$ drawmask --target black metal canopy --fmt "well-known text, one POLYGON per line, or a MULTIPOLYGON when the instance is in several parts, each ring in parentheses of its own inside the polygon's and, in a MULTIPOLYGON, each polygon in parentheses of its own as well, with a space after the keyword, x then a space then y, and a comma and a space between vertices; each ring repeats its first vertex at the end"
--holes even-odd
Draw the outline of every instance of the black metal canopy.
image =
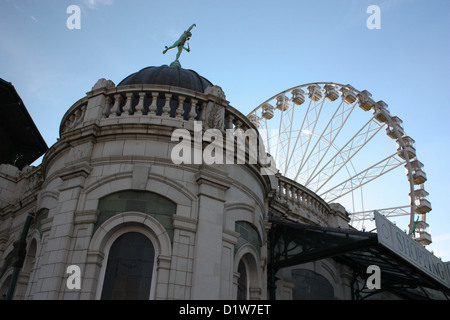
POLYGON ((21 169, 25 166, 31 164, 48 150, 48 147, 37 128, 20 97, 11 83, 0 78, 0 163, 11 164, 21 169))
MULTIPOLYGON (((338 262, 350 266, 355 276, 355 286, 357 278, 362 279, 363 284, 368 277, 367 268, 372 265, 378 266, 381 271, 381 290, 369 292, 369 296, 382 291, 388 291, 407 299, 432 299, 432 292, 423 288, 440 291, 441 298, 449 298, 450 288, 437 281, 398 255, 379 243, 377 233, 371 232, 364 232, 348 229, 324 227, 283 221, 277 217, 271 216, 269 220, 272 224, 270 232, 270 250, 269 279, 270 285, 274 290, 275 273, 280 269, 327 258, 333 258, 338 262)), ((367 296, 367 292, 363 295, 363 289, 354 288, 354 298, 361 298, 367 296)))

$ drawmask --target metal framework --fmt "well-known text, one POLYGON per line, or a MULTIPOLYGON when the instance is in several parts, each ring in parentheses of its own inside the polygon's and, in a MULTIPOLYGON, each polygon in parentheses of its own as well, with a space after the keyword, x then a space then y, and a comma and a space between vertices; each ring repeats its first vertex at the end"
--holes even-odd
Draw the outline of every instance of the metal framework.
MULTIPOLYGON (((384 212, 390 208, 395 208, 395 213, 391 217, 410 215, 410 234, 414 233, 412 229, 418 213, 414 197, 417 184, 422 189, 424 185, 413 178, 414 171, 410 161, 416 159, 415 151, 409 143, 401 125, 401 120, 390 115, 386 104, 382 101, 375 102, 367 91, 358 91, 351 86, 328 82, 305 84, 288 89, 268 99, 247 115, 259 129, 268 153, 273 157, 281 174, 303 185, 317 194, 329 203, 338 201, 345 206, 355 221, 362 222, 373 219, 373 211, 384 212), (379 178, 402 166, 406 167, 408 189, 403 178, 395 182, 402 187, 395 190, 390 189, 390 185, 383 184, 379 178), (395 193, 399 203, 383 202, 379 196, 380 191, 391 195, 395 193), (366 208, 365 202, 378 191, 376 207, 366 208), (398 147, 396 152, 392 154, 392 140, 379 134, 384 128, 391 139, 396 139, 398 147), (372 109, 373 115, 367 118, 367 113, 354 112, 357 105, 366 112, 372 109)), ((425 221, 425 214, 419 214, 418 219, 425 221)))
MULTIPOLYGON (((377 211, 381 214, 386 217, 391 218, 402 216, 409 215, 411 208, 408 204, 407 206, 403 206, 388 208, 384 208, 384 209, 377 211)), ((352 213, 352 220, 355 222, 367 220, 368 218, 373 216, 373 212, 374 211, 371 210, 367 211, 361 211, 352 213)))
POLYGON ((444 298, 449 299, 449 289, 406 262, 396 254, 379 244, 377 233, 369 232, 364 232, 347 229, 324 227, 282 221, 281 219, 271 215, 268 220, 272 224, 269 235, 270 246, 269 280, 270 299, 276 299, 276 274, 280 269, 328 258, 332 258, 339 262, 350 266, 354 273, 352 285, 352 298, 357 300, 366 298, 384 291, 389 291, 404 298, 427 299, 431 298, 425 288, 431 288, 442 292, 444 298), (382 271, 380 290, 367 290, 365 284, 368 277, 367 268, 372 265, 378 266, 382 271))
POLYGON ((345 195, 359 188, 382 175, 387 173, 404 164, 405 162, 397 156, 396 153, 390 156, 367 168, 346 180, 342 182, 338 185, 318 195, 328 202, 333 202, 345 195))

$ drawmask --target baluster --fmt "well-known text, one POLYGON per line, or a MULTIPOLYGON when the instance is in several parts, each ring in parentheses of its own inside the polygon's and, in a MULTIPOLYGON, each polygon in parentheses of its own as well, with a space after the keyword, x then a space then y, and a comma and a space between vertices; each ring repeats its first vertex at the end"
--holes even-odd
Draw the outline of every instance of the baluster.
POLYGON ((164 116, 169 117, 170 115, 171 108, 170 107, 170 101, 172 96, 173 95, 169 93, 165 93, 165 95, 166 101, 164 107, 163 105, 162 116, 164 116))
POLYGON ((195 119, 197 115, 196 110, 196 106, 198 102, 198 100, 196 99, 191 99, 191 105, 188 117, 188 120, 191 121, 195 120, 195 119))
POLYGON ((280 200, 283 200, 284 198, 284 182, 280 181, 279 180, 278 192, 278 196, 280 200))
POLYGON ((233 129, 233 125, 234 117, 232 114, 229 114, 227 118, 226 129, 233 129))
POLYGON ((312 208, 313 212, 317 212, 317 203, 316 199, 313 198, 312 201, 312 208))
POLYGON ((293 187, 292 196, 292 200, 293 204, 297 206, 298 204, 298 189, 295 187, 293 187))
POLYGON ((132 105, 132 103, 133 93, 126 93, 126 98, 127 96, 126 102, 123 108, 124 115, 129 115, 133 114, 132 105))
POLYGON ((293 186, 292 197, 292 201, 294 205, 297 205, 298 201, 297 194, 298 196, 298 189, 294 187, 293 186))
POLYGON ((64 123, 63 127, 62 132, 66 132, 68 129, 67 121, 65 122, 64 123))
POLYGON ((301 189, 297 189, 297 204, 300 208, 301 207, 303 206, 302 201, 302 194, 300 190, 301 189))
POLYGON ((311 206, 311 200, 309 195, 306 195, 305 199, 306 201, 305 200, 305 205, 306 209, 309 209, 307 210, 311 209, 310 204, 311 206))
POLYGON ((287 202, 288 200, 288 187, 287 183, 284 182, 283 185, 283 198, 284 202, 287 202))
POLYGON ((66 122, 67 128, 70 129, 72 128, 73 123, 74 119, 74 115, 72 114, 71 114, 66 122))
POLYGON ((77 109, 74 113, 74 124, 75 124, 74 126, 78 125, 81 119, 81 115, 82 111, 79 109, 77 109))
POLYGON ((303 196, 303 207, 306 211, 308 208, 308 203, 307 194, 304 193, 303 196))
POLYGON ((106 118, 108 118, 111 112, 111 98, 110 96, 106 96, 105 103, 105 107, 103 112, 103 116, 106 118))
POLYGON ((111 115, 116 116, 120 116, 121 114, 120 103, 121 105, 122 98, 120 94, 116 94, 115 96, 114 94, 114 100, 115 98, 114 104, 111 111, 111 115))
POLYGON ((203 123, 205 123, 206 119, 206 109, 207 103, 205 102, 203 102, 200 109, 201 114, 201 118, 200 118, 203 123))
POLYGON ((298 203, 301 208, 304 208, 304 199, 303 192, 300 190, 298 190, 298 203))
POLYGON ((158 92, 152 92, 152 102, 149 108, 149 114, 154 115, 156 114, 157 110, 157 104, 158 92))
POLYGON ((292 202, 292 186, 289 184, 287 184, 286 187, 286 200, 290 202, 292 202))
POLYGON ((135 108, 136 112, 136 114, 141 115, 143 114, 144 110, 144 102, 146 95, 146 93, 144 92, 139 92, 139 101, 135 108))
POLYGON ((186 98, 182 96, 179 96, 178 101, 178 108, 177 106, 175 117, 178 118, 182 118, 183 120, 184 110, 183 108, 184 102, 186 98))
POLYGON ((85 113, 87 108, 87 104, 85 104, 80 108, 81 110, 80 121, 80 122, 84 121, 85 113))

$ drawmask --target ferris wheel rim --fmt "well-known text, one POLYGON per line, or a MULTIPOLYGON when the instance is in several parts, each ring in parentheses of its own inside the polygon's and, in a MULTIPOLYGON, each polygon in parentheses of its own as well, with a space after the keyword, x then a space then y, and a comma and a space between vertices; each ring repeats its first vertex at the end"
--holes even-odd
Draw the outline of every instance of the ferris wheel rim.
MULTIPOLYGON (((414 199, 414 186, 412 169, 411 162, 406 150, 404 141, 403 141, 402 137, 407 135, 405 134, 401 135, 392 119, 392 115, 388 112, 387 113, 383 110, 380 112, 385 116, 386 120, 385 123, 392 127, 394 131, 396 138, 401 147, 401 151, 396 153, 402 153, 405 161, 405 166, 407 169, 407 179, 409 184, 410 194, 410 214, 409 235, 413 232, 414 219, 417 213, 416 210, 416 205, 414 199)), ((362 92, 349 84, 344 85, 340 83, 334 82, 311 82, 292 87, 282 91, 274 95, 260 104, 250 112, 249 112, 247 116, 254 114, 266 104, 280 96, 292 91, 296 89, 303 88, 315 85, 322 87, 326 85, 329 85, 342 88, 345 88, 352 91, 356 94, 360 94, 362 92)), ((375 209, 372 211, 380 211, 384 209, 375 209)), ((320 98, 325 100, 325 97, 320 98)))
POLYGON ((334 85, 340 87, 345 87, 349 89, 354 91, 356 93, 362 93, 349 84, 345 85, 339 83, 333 82, 312 82, 310 83, 309 83, 298 85, 282 91, 263 102, 261 103, 255 108, 250 112, 249 111, 248 115, 252 114, 259 109, 266 103, 274 99, 278 96, 299 88, 306 87, 313 85, 334 85))

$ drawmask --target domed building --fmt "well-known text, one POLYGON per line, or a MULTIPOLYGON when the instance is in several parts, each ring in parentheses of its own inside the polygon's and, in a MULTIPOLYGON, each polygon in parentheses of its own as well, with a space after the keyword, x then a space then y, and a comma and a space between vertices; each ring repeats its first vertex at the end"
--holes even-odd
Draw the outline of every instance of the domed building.
MULTIPOLYGON (((385 263, 387 252, 378 247, 376 234, 355 231, 349 225, 349 216, 341 205, 327 203, 307 188, 278 174, 264 174, 265 163, 250 160, 250 148, 244 148, 246 161, 239 163, 237 154, 231 153, 231 161, 208 163, 197 159, 218 144, 218 136, 226 137, 228 132, 258 131, 253 123, 228 102, 222 89, 194 71, 179 67, 162 66, 145 68, 125 78, 117 86, 111 80, 101 79, 65 113, 60 126, 60 139, 46 151, 40 166, 19 168, 10 163, 0 164, 0 295, 20 299, 351 299, 363 295, 367 266, 374 262, 385 263), (180 139, 193 149, 180 148, 180 139), (187 161, 174 162, 174 154, 187 161), (370 253, 379 260, 370 260, 370 253), (211 132, 215 139, 205 137, 211 132)), ((393 273, 411 272, 412 268, 391 255, 393 273)), ((436 283, 427 277, 416 276, 417 283, 430 287, 436 283)), ((411 297, 400 293, 393 287, 383 298, 411 297)), ((396 284, 389 276, 382 285, 396 284)), ((239 148, 233 137, 232 150, 239 148)))

